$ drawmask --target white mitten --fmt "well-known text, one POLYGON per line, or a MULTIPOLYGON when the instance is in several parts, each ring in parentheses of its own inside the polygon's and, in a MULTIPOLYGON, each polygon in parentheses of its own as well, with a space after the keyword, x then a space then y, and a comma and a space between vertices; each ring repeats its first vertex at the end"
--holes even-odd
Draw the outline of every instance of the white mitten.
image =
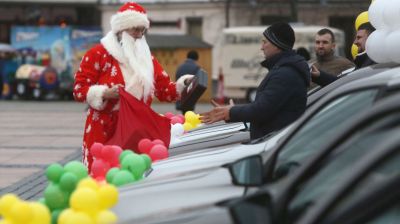
POLYGON ((177 92, 180 96, 182 92, 185 87, 189 82, 190 80, 194 78, 194 75, 188 74, 186 74, 182 76, 177 80, 176 85, 177 92))

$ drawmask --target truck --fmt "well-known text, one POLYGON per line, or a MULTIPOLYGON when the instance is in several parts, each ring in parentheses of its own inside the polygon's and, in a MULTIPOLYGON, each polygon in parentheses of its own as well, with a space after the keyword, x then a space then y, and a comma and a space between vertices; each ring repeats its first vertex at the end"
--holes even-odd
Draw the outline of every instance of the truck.
POLYGON ((14 90, 18 98, 42 100, 47 99, 72 99, 73 77, 74 73, 78 69, 81 59, 86 51, 94 44, 99 42, 102 35, 101 29, 97 27, 50 26, 13 26, 11 30, 11 46, 19 52, 17 58, 18 67, 15 76, 14 90))
MULTIPOLYGON (((239 27, 225 28, 223 31, 223 40, 221 48, 220 73, 223 77, 223 93, 225 98, 230 98, 242 100, 249 102, 255 101, 256 89, 267 73, 267 69, 259 64, 264 60, 264 56, 261 50, 261 44, 262 34, 267 26, 249 26, 247 27, 239 27)), ((343 31, 335 28, 319 26, 292 25, 295 32, 296 40, 293 49, 295 50, 301 47, 306 49, 314 59, 315 53, 314 46, 316 33, 323 28, 328 28, 332 30, 335 36, 336 44, 336 48, 335 53, 342 56, 344 55, 345 36, 343 31)))

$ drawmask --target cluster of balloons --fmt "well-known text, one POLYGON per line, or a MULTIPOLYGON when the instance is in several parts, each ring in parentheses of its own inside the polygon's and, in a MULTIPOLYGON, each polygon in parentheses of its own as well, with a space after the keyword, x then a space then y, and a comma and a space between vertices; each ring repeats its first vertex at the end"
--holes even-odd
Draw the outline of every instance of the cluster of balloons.
POLYGON ((120 163, 120 167, 116 167, 112 168, 107 172, 106 177, 106 181, 116 186, 120 186, 137 181, 143 178, 143 173, 151 167, 151 159, 148 155, 144 154, 137 154, 130 150, 125 150, 120 154, 119 159, 120 163))
POLYGON ((3 218, 3 220, 0 220, 0 223, 5 224, 50 224, 51 220, 51 215, 49 210, 46 206, 41 203, 37 202, 29 202, 19 199, 16 195, 12 194, 4 194, 0 199, 0 214, 3 218))
POLYGON ((164 113, 166 117, 171 119, 171 143, 174 143, 179 141, 179 137, 183 135, 184 133, 197 127, 201 124, 200 117, 200 115, 195 113, 192 111, 188 111, 183 115, 174 115, 174 114, 170 112, 164 113))
POLYGON ((369 57, 373 60, 380 63, 393 62, 400 63, 400 55, 398 52, 400 48, 400 19, 400 1, 396 0, 374 0, 371 4, 368 11, 369 20, 376 29, 373 33, 369 35, 366 44, 366 50, 369 57))
POLYGON ((87 168, 81 163, 77 161, 72 161, 68 163, 64 167, 59 164, 55 163, 50 165, 46 170, 46 176, 49 182, 48 186, 44 189, 44 197, 39 200, 46 205, 49 209, 51 213, 52 219, 52 223, 56 223, 59 215, 61 211, 69 207, 69 202, 70 196, 75 189, 79 181, 87 177, 88 175, 87 168))
POLYGON ((158 160, 166 159, 169 155, 168 150, 163 141, 159 139, 156 139, 152 141, 149 139, 145 138, 141 140, 140 140, 138 144, 138 149, 141 153, 149 155, 152 161, 154 162, 158 160))
POLYGON ((201 124, 200 117, 200 115, 195 113, 192 111, 187 111, 184 116, 185 118, 185 123, 183 124, 185 132, 186 131, 188 131, 194 128, 195 128, 201 124))
POLYGON ((75 224, 79 223, 92 224, 112 224, 117 222, 117 216, 109 210, 112 207, 118 202, 118 190, 113 186, 105 183, 100 184, 92 178, 87 178, 80 181, 76 189, 72 194, 70 200, 70 208, 66 209, 59 214, 58 223, 61 224, 75 224))
POLYGON ((90 175, 98 181, 101 182, 105 181, 116 186, 121 186, 142 179, 144 172, 151 167, 152 159, 146 154, 137 154, 129 149, 123 151, 121 147, 113 145, 104 145, 100 143, 95 143, 91 146, 90 151, 94 159, 92 164, 91 171, 90 175))

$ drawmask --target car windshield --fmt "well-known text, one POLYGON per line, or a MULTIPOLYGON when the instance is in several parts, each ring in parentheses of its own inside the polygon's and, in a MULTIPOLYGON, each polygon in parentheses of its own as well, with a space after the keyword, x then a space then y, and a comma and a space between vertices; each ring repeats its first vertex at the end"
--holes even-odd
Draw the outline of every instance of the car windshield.
MULTIPOLYGON (((394 125, 400 125, 397 122, 393 125, 393 117, 398 118, 398 114, 391 115, 393 116, 386 117, 382 120, 375 123, 372 127, 368 126, 365 130, 361 130, 357 133, 353 135, 351 139, 347 141, 339 147, 335 149, 326 165, 322 166, 319 170, 317 174, 310 179, 304 184, 290 203, 288 207, 291 220, 296 220, 309 206, 314 204, 316 199, 325 194, 332 191, 341 182, 344 177, 344 172, 349 171, 356 160, 367 154, 373 150, 379 150, 376 146, 386 140, 384 139, 391 135, 397 135, 399 130, 391 128, 394 125), (388 125, 389 123, 391 127, 382 128, 383 125, 388 125)), ((388 170, 393 170, 393 167, 387 166, 388 170)), ((397 172, 400 170, 397 164, 397 172)))
POLYGON ((324 145, 327 142, 339 133, 348 125, 347 120, 351 120, 351 117, 355 116, 368 109, 373 103, 378 91, 377 89, 365 89, 360 91, 355 92, 342 96, 325 106, 318 112, 305 124, 299 130, 287 143, 281 150, 278 156, 275 170, 273 176, 275 180, 287 175, 293 168, 299 166, 306 159, 315 152, 321 149, 324 145))

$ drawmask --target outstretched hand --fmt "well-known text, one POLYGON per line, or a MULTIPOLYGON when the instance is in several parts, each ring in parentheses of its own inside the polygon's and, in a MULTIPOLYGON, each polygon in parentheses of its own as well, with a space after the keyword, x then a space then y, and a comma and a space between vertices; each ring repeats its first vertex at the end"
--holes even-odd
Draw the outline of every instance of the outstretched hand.
POLYGON ((200 118, 201 122, 206 124, 210 124, 223 120, 229 120, 230 118, 229 112, 230 110, 234 105, 234 103, 232 99, 229 101, 229 105, 221 105, 219 104, 213 100, 212 99, 211 103, 214 107, 211 111, 200 114, 201 115, 200 118))
POLYGON ((318 78, 320 76, 320 72, 316 66, 314 65, 312 65, 311 68, 310 72, 312 77, 314 78, 318 78))

